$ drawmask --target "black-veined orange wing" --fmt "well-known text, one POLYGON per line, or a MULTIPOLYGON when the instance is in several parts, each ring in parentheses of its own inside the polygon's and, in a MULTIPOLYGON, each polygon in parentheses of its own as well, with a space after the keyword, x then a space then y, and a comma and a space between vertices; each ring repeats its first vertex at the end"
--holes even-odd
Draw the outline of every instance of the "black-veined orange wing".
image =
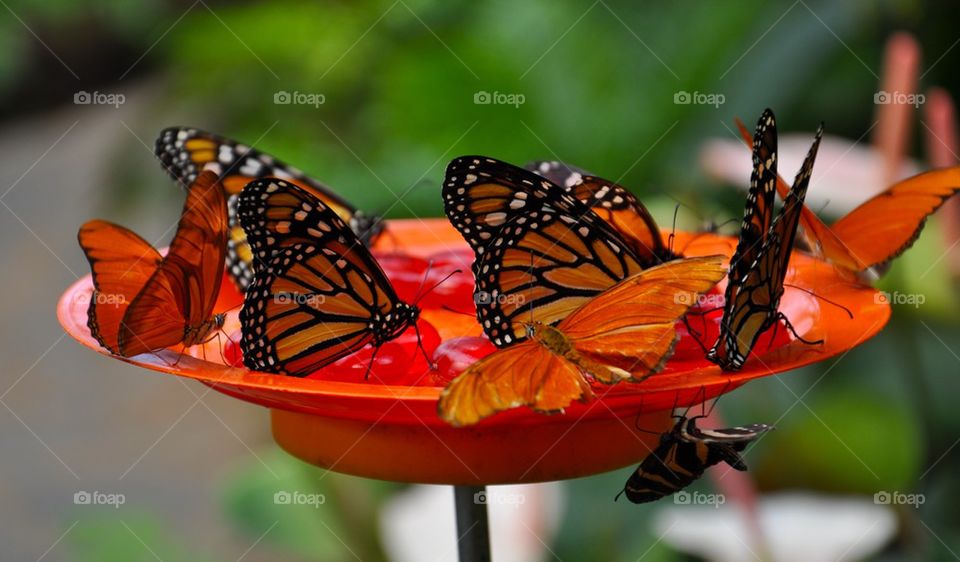
POLYGON ((323 183, 314 178, 270 155, 222 136, 194 128, 173 127, 162 130, 156 142, 155 151, 163 166, 172 177, 188 186, 205 166, 212 165, 219 175, 229 197, 230 231, 227 262, 230 275, 241 289, 245 289, 253 276, 252 258, 242 230, 236 217, 237 198, 242 189, 253 179, 272 177, 283 179, 308 191, 324 203, 342 218, 366 245, 371 245, 384 229, 379 217, 365 215, 323 183))
POLYGON ((304 376, 368 344, 377 346, 395 337, 417 321, 418 308, 400 301, 379 265, 364 245, 336 213, 310 193, 285 180, 261 179, 250 183, 240 195, 239 217, 254 250, 262 261, 246 294, 240 317, 242 328, 241 347, 246 367, 257 370, 304 376))
POLYGON ((225 193, 215 173, 206 170, 191 184, 175 236, 166 255, 159 266, 131 303, 124 316, 119 336, 120 355, 131 356, 182 343, 186 346, 202 343, 209 334, 222 325, 223 317, 212 313, 220 289, 226 251, 227 218, 225 193))
POLYGON ((90 264, 94 288, 88 308, 88 326, 94 338, 112 353, 120 354, 119 337, 121 322, 130 304, 161 264, 162 258, 155 248, 142 238, 128 229, 103 220, 91 220, 79 229, 78 240, 90 264))
POLYGON ((621 234, 624 239, 631 244, 634 251, 647 267, 675 259, 679 256, 671 251, 664 242, 658 226, 650 213, 634 194, 619 184, 593 175, 579 168, 556 161, 538 161, 527 164, 525 168, 539 174, 565 189, 621 234))
POLYGON ((554 325, 595 295, 643 269, 643 264, 623 238, 588 208, 558 186, 535 174, 507 163, 480 156, 468 156, 454 159, 448 166, 443 188, 445 210, 450 220, 475 251, 474 273, 476 278, 475 300, 478 320, 491 341, 500 348, 527 338, 523 323, 533 321, 554 325))

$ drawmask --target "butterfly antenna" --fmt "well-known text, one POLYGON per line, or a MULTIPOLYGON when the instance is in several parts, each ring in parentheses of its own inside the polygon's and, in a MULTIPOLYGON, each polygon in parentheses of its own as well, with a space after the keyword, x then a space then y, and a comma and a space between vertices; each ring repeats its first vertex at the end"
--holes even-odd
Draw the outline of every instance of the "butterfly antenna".
POLYGON ((458 314, 473 317, 476 315, 470 312, 460 311, 455 309, 445 304, 441 305, 441 309, 458 314))
POLYGON ((421 295, 417 297, 413 304, 415 306, 419 303, 421 299, 425 297, 433 291, 442 284, 448 280, 453 276, 457 274, 462 273, 462 269, 456 269, 448 274, 442 279, 435 284, 421 295))
POLYGON ((789 287, 806 293, 827 303, 837 307, 845 311, 850 319, 854 319, 854 315, 850 309, 840 304, 825 297, 823 297, 808 289, 798 286, 790 284, 784 283, 784 287, 789 287))
POLYGON ((419 284, 414 297, 414 304, 419 303, 421 296, 421 292, 425 284, 433 265, 433 261, 431 258, 428 262, 424 275, 419 284))

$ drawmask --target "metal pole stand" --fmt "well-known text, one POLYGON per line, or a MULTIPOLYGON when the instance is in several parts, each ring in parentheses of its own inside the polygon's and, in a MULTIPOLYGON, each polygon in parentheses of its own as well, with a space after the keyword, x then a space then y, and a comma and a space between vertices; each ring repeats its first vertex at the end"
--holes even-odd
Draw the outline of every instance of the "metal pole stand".
POLYGON ((490 562, 491 558, 490 549, 486 490, 485 486, 454 486, 456 519, 457 525, 459 562, 490 562))

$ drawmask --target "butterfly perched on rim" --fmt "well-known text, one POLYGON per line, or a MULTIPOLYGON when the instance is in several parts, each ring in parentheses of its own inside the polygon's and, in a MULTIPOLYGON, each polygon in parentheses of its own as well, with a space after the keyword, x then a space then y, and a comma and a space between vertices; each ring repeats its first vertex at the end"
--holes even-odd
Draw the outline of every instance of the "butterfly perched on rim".
POLYGON ((706 356, 726 370, 736 370, 742 367, 759 336, 782 320, 794 334, 789 320, 777 309, 784 290, 784 282, 805 197, 822 134, 822 123, 780 211, 774 220, 774 196, 777 180, 777 133, 775 117, 771 109, 766 109, 758 121, 753 142, 753 172, 738 244, 731 260, 719 337, 706 356))
POLYGON ((523 168, 534 172, 563 188, 616 230, 629 243, 638 257, 648 266, 673 260, 682 256, 673 252, 664 241, 658 226, 650 213, 634 194, 619 184, 596 176, 578 167, 556 161, 535 161, 527 164, 523 168))
MULTIPOLYGON (((842 270, 857 274, 876 272, 911 247, 924 227, 926 219, 946 201, 960 191, 960 167, 950 167, 924 172, 900 181, 865 202, 829 226, 822 221, 807 207, 802 208, 800 218, 800 237, 807 247, 842 270)), ((777 177, 776 190, 782 198, 787 198, 790 188, 782 178, 777 177)), ((738 119, 737 125, 746 142, 750 144, 750 133, 738 119)))
POLYGON ((454 426, 471 425, 499 411, 525 405, 539 412, 560 412, 575 400, 592 399, 591 380, 610 385, 625 380, 641 381, 660 370, 672 353, 677 338, 676 323, 698 299, 726 274, 723 255, 676 260, 641 271, 588 300, 552 327, 535 316, 519 323, 526 332, 525 340, 495 352, 472 364, 445 388, 438 403, 438 415, 454 426))
POLYGON ((310 192, 288 181, 273 178, 256 180, 247 185, 239 195, 238 216, 256 260, 260 264, 247 291, 240 315, 242 329, 241 346, 245 366, 254 370, 304 376, 371 343, 377 350, 381 344, 398 336, 409 326, 416 327, 420 309, 400 300, 380 266, 367 248, 336 212, 310 192))
POLYGON ((172 127, 162 130, 155 144, 155 153, 168 173, 176 180, 188 186, 204 166, 211 165, 216 167, 228 196, 229 228, 227 265, 230 276, 242 291, 252 281, 253 269, 252 257, 236 215, 239 192, 251 181, 258 178, 273 177, 286 180, 297 185, 322 201, 343 219, 367 246, 372 245, 383 231, 384 225, 379 217, 364 214, 334 192, 332 188, 274 157, 222 136, 194 128, 184 127, 172 127))
POLYGON ((704 429, 697 427, 696 421, 704 416, 687 417, 683 415, 674 417, 678 420, 671 429, 661 435, 659 444, 640 464, 634 473, 630 476, 621 493, 634 503, 644 503, 655 501, 684 489, 701 477, 706 469, 721 462, 725 462, 736 470, 744 471, 748 468, 740 455, 750 442, 754 441, 763 433, 775 427, 765 424, 754 424, 723 429, 704 429))
POLYGON ((448 166, 442 190, 446 215, 474 251, 475 299, 478 321, 495 346, 504 347, 527 338, 525 322, 532 319, 547 325, 554 325, 596 295, 643 269, 645 265, 619 233, 561 187, 534 173, 501 161, 481 156, 465 156, 452 160, 448 166))
POLYGON ((213 314, 223 274, 227 234, 225 193, 214 172, 203 171, 190 186, 176 233, 164 257, 149 243, 128 229, 103 220, 88 221, 78 232, 78 240, 91 266, 94 288, 88 313, 88 325, 94 338, 112 353, 127 357, 182 344, 186 347, 206 342, 224 323, 224 314, 213 314))

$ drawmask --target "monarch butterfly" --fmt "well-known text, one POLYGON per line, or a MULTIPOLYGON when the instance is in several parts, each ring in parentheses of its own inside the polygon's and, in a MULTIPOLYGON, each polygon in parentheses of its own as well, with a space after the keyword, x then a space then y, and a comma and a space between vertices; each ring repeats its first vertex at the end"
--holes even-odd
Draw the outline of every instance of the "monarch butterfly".
POLYGON ((168 173, 176 180, 188 185, 207 164, 215 165, 228 196, 229 228, 227 264, 229 274, 241 290, 246 289, 252 279, 253 269, 252 256, 236 216, 237 198, 244 186, 254 179, 272 177, 284 179, 306 190, 323 202, 344 220, 366 245, 372 245, 384 228, 379 217, 366 215, 337 195, 330 187, 272 156, 224 137, 195 128, 171 127, 162 130, 155 144, 155 153, 168 173))
POLYGON ((526 164, 525 168, 533 171, 560 186, 588 207, 597 215, 620 233, 644 264, 648 266, 673 260, 680 256, 671 251, 664 242, 658 226, 650 213, 633 193, 616 183, 593 175, 579 168, 556 161, 537 161, 526 164))
MULTIPOLYGON (((803 207, 800 216, 801 238, 814 252, 830 261, 843 270, 858 274, 878 270, 910 248, 919 236, 927 218, 960 189, 960 166, 925 172, 900 181, 867 201, 828 227, 809 208, 803 207)), ((788 184, 777 177, 777 191, 784 200, 789 192, 788 184)), ((749 143, 750 133, 738 119, 737 124, 744 139, 749 143)))
POLYGON ((145 240, 128 229, 106 221, 96 220, 85 223, 78 233, 79 242, 91 266, 94 288, 88 313, 88 325, 94 338, 112 353, 127 357, 182 344, 187 347, 204 342, 224 324, 224 314, 211 314, 219 292, 226 248, 226 205, 224 191, 214 172, 205 171, 191 184, 177 230, 167 254, 163 256, 145 240))
POLYGON ((246 367, 256 370, 304 376, 369 344, 379 347, 416 323, 420 312, 416 306, 400 301, 383 271, 369 251, 333 209, 310 192, 292 183, 278 179, 259 179, 248 184, 239 195, 238 215, 255 257, 263 266, 257 268, 240 313, 242 331, 241 346, 246 367))
POLYGON ((625 240, 610 226, 574 197, 555 184, 527 170, 496 160, 480 156, 465 156, 453 160, 448 166, 443 188, 445 213, 476 253, 473 268, 476 280, 475 299, 478 320, 490 340, 499 348, 527 338, 528 332, 524 322, 532 318, 546 325, 554 325, 594 296, 643 269, 644 265, 625 240))
POLYGON ((675 325, 702 293, 714 286, 725 274, 722 255, 678 260, 644 270, 594 297, 565 317, 554 328, 535 316, 521 324, 526 333, 526 340, 495 352, 470 366, 443 390, 438 405, 439 416, 454 426, 470 425, 501 410, 525 405, 541 412, 561 411, 575 400, 584 400, 593 397, 589 377, 606 385, 628 380, 640 381, 660 370, 671 353, 677 337, 675 325))
POLYGON ((822 135, 822 124, 777 217, 773 220, 774 191, 777 178, 777 136, 775 116, 771 110, 766 109, 758 122, 753 142, 753 172, 738 245, 732 258, 725 296, 725 304, 718 338, 706 357, 727 370, 735 370, 741 367, 761 334, 781 320, 792 330, 789 320, 777 310, 784 291, 784 280, 814 162, 822 135))
POLYGON ((671 430, 662 434, 658 445, 641 463, 626 483, 622 492, 633 503, 647 503, 675 493, 685 488, 701 477, 706 469, 721 462, 725 462, 736 470, 743 471, 747 468, 740 454, 748 444, 773 427, 766 424, 754 424, 723 429, 702 429, 697 427, 696 420, 702 417, 674 416, 678 420, 671 430))

